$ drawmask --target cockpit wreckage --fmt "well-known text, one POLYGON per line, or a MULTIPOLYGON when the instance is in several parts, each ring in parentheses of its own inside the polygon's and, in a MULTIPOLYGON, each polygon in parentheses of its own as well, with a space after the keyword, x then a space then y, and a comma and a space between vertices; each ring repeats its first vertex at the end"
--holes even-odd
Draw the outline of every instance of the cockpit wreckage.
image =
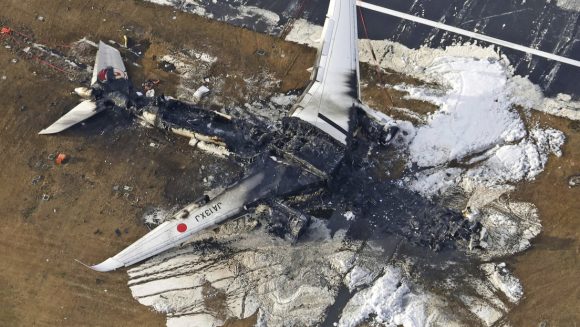
POLYGON ((443 248, 465 248, 478 237, 480 227, 466 219, 458 212, 450 210, 380 176, 380 162, 375 153, 388 151, 389 144, 400 130, 395 123, 381 118, 360 102, 356 7, 355 0, 332 0, 323 30, 322 41, 310 83, 293 108, 292 113, 281 120, 281 128, 272 130, 258 120, 241 119, 161 96, 153 99, 137 95, 129 80, 119 51, 103 42, 99 45, 90 88, 78 88, 76 93, 88 98, 39 134, 51 134, 60 132, 104 110, 126 110, 146 123, 166 131, 190 138, 190 144, 221 156, 227 156, 244 163, 247 168, 244 177, 212 198, 206 197, 181 209, 171 218, 116 255, 90 268, 103 272, 129 266, 185 243, 193 234, 231 219, 245 215, 264 205, 271 209, 269 228, 275 234, 296 239, 309 223, 309 209, 327 212, 326 217, 331 221, 340 221, 353 237, 365 237, 365 230, 381 229, 419 246, 425 246, 437 250, 443 248), (347 212, 361 218, 353 222, 344 218, 347 212))

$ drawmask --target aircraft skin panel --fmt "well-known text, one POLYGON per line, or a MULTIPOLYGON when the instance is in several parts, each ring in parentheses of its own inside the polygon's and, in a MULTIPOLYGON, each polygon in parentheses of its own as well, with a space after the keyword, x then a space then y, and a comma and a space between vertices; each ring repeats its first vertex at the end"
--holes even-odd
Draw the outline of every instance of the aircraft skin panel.
POLYGON ((99 112, 97 105, 94 101, 90 100, 85 100, 72 109, 51 125, 45 129, 39 132, 39 134, 52 134, 60 132, 82 121, 91 117, 99 112))
POLYGON ((244 210, 243 206, 262 198, 272 191, 270 179, 277 180, 271 176, 266 180, 266 172, 259 172, 245 179, 201 207, 191 205, 181 210, 173 217, 174 219, 163 223, 134 243, 113 257, 108 259, 102 263, 91 267, 93 270, 104 272, 131 265, 172 248, 184 242, 194 234, 207 228, 214 226, 227 219, 237 215, 244 210))
POLYGON ((99 48, 97 53, 91 81, 91 85, 96 83, 98 79, 98 74, 104 69, 110 67, 114 68, 116 72, 122 73, 123 78, 127 78, 126 69, 119 51, 113 47, 101 41, 99 43, 99 48))
POLYGON ((310 85, 296 105, 292 116, 300 118, 314 125, 345 145, 350 131, 351 108, 359 103, 359 84, 356 5, 354 0, 331 0, 323 31, 322 44, 319 50, 318 60, 310 85))

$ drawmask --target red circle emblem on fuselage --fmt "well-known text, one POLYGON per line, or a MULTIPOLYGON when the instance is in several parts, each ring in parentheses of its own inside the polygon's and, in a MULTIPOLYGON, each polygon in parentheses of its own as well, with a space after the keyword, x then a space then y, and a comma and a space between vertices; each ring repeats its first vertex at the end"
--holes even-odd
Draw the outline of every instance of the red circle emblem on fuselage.
POLYGON ((182 223, 177 226, 177 228, 178 232, 182 233, 186 231, 187 231, 187 225, 183 223, 182 223))

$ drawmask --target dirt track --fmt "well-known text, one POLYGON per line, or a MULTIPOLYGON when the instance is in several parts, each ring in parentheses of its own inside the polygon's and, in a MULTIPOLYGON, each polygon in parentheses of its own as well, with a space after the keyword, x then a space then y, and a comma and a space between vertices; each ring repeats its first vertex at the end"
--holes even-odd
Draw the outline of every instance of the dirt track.
MULTIPOLYGON (((130 294, 125 273, 96 274, 75 262, 74 258, 94 263, 120 250, 148 231, 139 220, 148 208, 161 204, 169 206, 195 197, 202 192, 201 166, 215 163, 216 159, 189 148, 186 142, 133 124, 129 118, 118 114, 104 114, 91 120, 84 126, 54 137, 38 136, 37 132, 51 123, 78 101, 68 92, 77 85, 36 63, 24 60, 12 65, 14 53, 0 47, 0 76, 5 75, 7 80, 0 80, 0 146, 4 158, 0 172, 0 209, 2 220, 0 227, 0 247, 2 254, 0 269, 0 326, 161 326, 166 322, 164 317, 137 303, 130 294), (56 150, 68 153, 72 159, 65 166, 56 166, 47 157, 56 150), (128 197, 113 191, 115 185, 133 187, 128 197), (32 183, 35 176, 43 176, 37 184, 32 183), (41 200, 44 193, 51 197, 48 201, 41 200), (159 144, 158 148, 150 147, 151 142, 159 144), (183 181, 175 186, 170 182, 183 181)), ((242 74, 267 68, 284 81, 280 90, 302 87, 308 78, 307 68, 312 65, 314 51, 251 32, 183 14, 135 1, 51 1, 50 5, 41 0, 21 1, 5 0, 0 15, 17 26, 25 26, 47 45, 68 44, 83 37, 121 40, 124 27, 131 26, 135 37, 151 40, 153 44, 143 63, 147 70, 143 75, 133 68, 135 79, 161 78, 169 93, 176 81, 155 67, 151 61, 154 54, 168 48, 190 47, 218 54, 223 63, 221 74, 231 70, 242 74), (285 61, 273 56, 259 57, 254 54, 259 48, 287 53, 285 61), (44 22, 37 20, 38 15, 45 17, 44 22)), ((528 296, 512 315, 516 326, 536 325, 544 319, 559 327, 579 322, 578 252, 577 198, 580 188, 567 189, 564 178, 579 171, 578 162, 579 131, 563 120, 548 118, 550 124, 563 129, 569 136, 563 161, 551 161, 547 171, 537 181, 525 187, 517 196, 538 203, 545 230, 534 249, 514 259, 516 273, 523 281, 528 296)), ((239 81, 233 80, 226 90, 239 95, 239 81)))

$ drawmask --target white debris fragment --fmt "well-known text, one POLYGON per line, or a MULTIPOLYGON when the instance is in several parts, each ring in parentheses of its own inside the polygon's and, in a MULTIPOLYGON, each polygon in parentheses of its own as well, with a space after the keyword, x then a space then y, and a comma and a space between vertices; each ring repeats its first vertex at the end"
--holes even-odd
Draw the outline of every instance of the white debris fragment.
POLYGON ((210 89, 205 86, 202 86, 198 88, 193 95, 194 98, 198 101, 199 101, 206 95, 210 92, 210 89))
POLYGON ((146 93, 146 97, 151 98, 155 97, 155 90, 153 89, 149 89, 151 90, 147 90, 146 93))
POLYGON ((226 157, 230 155, 230 153, 225 147, 216 145, 211 143, 209 143, 202 141, 200 141, 196 143, 196 144, 199 149, 217 156, 220 157, 226 157))
POLYGON ((344 216, 348 222, 349 221, 354 220, 356 216, 355 215, 352 211, 346 211, 344 214, 344 216))

